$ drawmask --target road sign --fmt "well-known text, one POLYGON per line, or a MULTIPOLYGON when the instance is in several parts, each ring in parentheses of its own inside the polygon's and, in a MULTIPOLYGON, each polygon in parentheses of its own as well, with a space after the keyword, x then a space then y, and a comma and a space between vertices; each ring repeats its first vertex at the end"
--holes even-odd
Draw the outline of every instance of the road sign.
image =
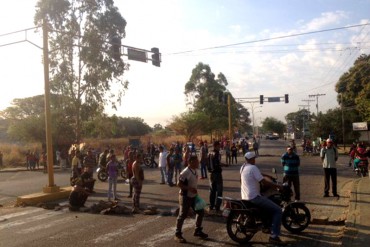
POLYGON ((268 97, 268 102, 280 102, 280 97, 268 97))
POLYGON ((147 56, 145 51, 138 50, 136 49, 128 48, 128 59, 130 60, 134 60, 143 62, 147 62, 147 56))

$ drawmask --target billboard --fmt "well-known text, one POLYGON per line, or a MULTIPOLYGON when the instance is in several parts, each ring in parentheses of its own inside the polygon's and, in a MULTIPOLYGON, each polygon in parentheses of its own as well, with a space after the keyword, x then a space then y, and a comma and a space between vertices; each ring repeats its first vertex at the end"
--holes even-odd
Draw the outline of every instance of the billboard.
POLYGON ((357 122, 353 123, 353 130, 356 131, 364 131, 368 130, 368 127, 367 122, 357 122))

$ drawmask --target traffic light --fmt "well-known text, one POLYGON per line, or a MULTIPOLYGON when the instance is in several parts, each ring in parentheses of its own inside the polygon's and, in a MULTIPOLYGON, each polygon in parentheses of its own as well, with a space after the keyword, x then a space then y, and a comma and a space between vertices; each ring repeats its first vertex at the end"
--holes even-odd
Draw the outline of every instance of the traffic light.
POLYGON ((119 36, 116 35, 111 38, 111 47, 112 57, 116 60, 120 60, 121 54, 121 40, 119 36))
POLYGON ((287 94, 285 94, 285 103, 289 103, 289 95, 287 94))
POLYGON ((262 95, 260 95, 260 104, 263 104, 264 100, 264 96, 262 95))
POLYGON ((159 49, 157 48, 151 48, 151 52, 153 53, 151 57, 152 57, 152 64, 155 66, 160 67, 160 61, 161 63, 159 49))

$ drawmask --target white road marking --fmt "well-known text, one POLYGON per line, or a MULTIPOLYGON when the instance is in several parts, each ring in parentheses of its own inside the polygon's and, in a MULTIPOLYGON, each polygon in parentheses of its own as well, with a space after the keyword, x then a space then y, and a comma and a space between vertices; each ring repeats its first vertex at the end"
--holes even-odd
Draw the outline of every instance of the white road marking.
POLYGON ((45 229, 53 227, 54 225, 58 225, 62 224, 67 223, 73 220, 72 218, 63 218, 61 219, 52 221, 52 222, 41 225, 31 227, 31 228, 26 229, 17 231, 17 233, 22 234, 27 234, 39 231, 45 229))
POLYGON ((0 230, 7 229, 29 223, 36 221, 41 220, 52 217, 58 215, 62 214, 65 212, 58 211, 56 212, 47 212, 47 213, 31 217, 20 220, 16 220, 16 221, 3 224, 0 225, 0 230))
POLYGON ((25 210, 20 212, 8 214, 1 217, 1 218, 10 219, 15 217, 22 216, 28 214, 33 214, 31 213, 39 212, 45 210, 42 208, 30 208, 32 209, 25 210))
POLYGON ((157 217, 149 219, 145 219, 137 222, 134 224, 132 224, 127 226, 123 226, 123 228, 120 228, 113 232, 108 233, 100 236, 99 237, 92 240, 94 243, 98 243, 102 242, 103 243, 111 241, 115 239, 115 237, 119 236, 121 237, 130 234, 130 233, 142 228, 142 226, 146 225, 152 222, 154 222, 160 218, 161 218, 161 216, 157 216, 157 217))

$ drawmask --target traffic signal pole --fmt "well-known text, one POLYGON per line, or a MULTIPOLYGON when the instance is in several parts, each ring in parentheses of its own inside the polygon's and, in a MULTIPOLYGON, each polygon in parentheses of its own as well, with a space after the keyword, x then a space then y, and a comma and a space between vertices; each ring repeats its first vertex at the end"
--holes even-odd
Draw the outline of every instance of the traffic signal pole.
POLYGON ((44 74, 45 106, 45 116, 46 138, 47 157, 48 175, 48 186, 43 187, 43 192, 50 193, 59 192, 59 187, 54 184, 54 166, 53 155, 52 142, 51 125, 50 102, 50 93, 49 70, 49 61, 48 38, 48 29, 46 20, 44 18, 43 25, 43 52, 44 74))

